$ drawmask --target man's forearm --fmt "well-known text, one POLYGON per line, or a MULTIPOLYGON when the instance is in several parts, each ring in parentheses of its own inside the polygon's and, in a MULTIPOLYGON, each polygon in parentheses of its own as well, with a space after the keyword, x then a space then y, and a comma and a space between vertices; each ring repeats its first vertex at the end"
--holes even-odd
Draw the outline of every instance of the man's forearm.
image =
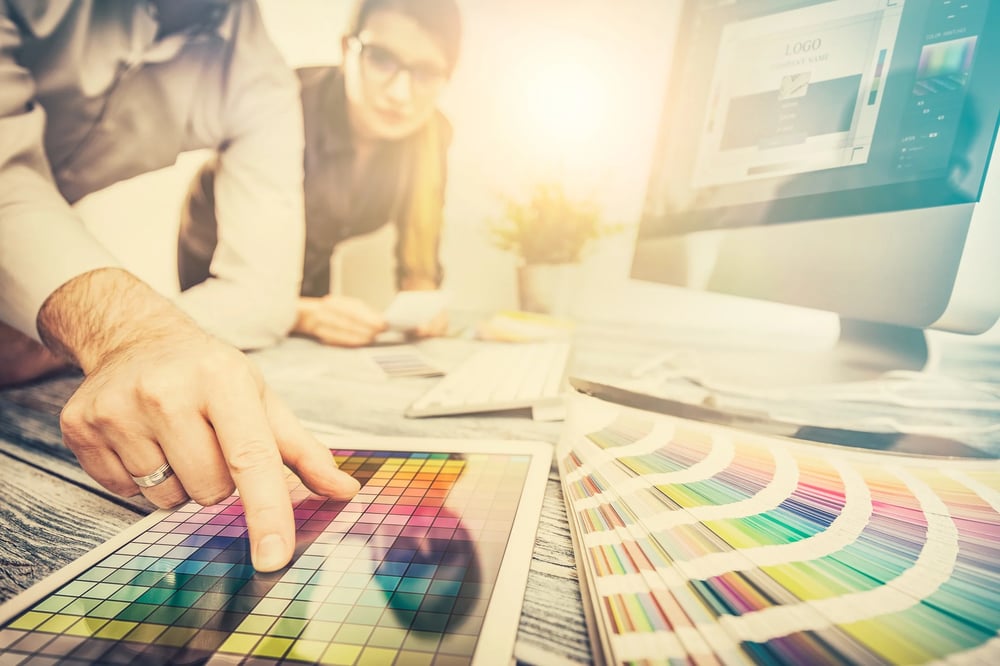
POLYGON ((91 271, 68 281, 51 294, 38 313, 37 326, 42 340, 50 350, 74 361, 88 374, 112 355, 119 353, 140 342, 170 339, 180 333, 187 336, 200 331, 192 320, 167 300, 129 272, 115 267, 91 271))

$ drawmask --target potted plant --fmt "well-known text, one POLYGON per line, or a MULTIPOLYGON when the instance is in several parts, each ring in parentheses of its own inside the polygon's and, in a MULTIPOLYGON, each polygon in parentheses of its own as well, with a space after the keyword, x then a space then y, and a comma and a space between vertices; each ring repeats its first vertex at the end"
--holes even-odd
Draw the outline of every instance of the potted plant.
POLYGON ((490 222, 489 230, 492 243, 500 249, 514 253, 519 258, 518 275, 520 306, 522 310, 555 314, 569 313, 579 263, 592 241, 611 232, 616 228, 604 222, 599 208, 593 201, 571 199, 559 183, 543 183, 535 186, 526 200, 504 197, 504 214, 490 222))

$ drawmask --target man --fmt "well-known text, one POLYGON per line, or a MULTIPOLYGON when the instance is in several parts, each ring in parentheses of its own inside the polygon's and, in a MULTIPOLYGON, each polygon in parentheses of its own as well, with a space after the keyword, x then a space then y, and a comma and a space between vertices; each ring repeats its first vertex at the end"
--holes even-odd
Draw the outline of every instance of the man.
POLYGON ((288 562, 294 546, 294 522, 281 466, 284 460, 315 493, 346 498, 357 492, 358 483, 337 469, 328 451, 306 431, 266 387, 254 366, 234 347, 253 348, 274 342, 293 324, 302 257, 302 126, 297 84, 266 35, 256 5, 249 1, 189 0, 0 0, 0 321, 0 381, 24 381, 69 358, 87 377, 61 413, 63 437, 86 471, 109 490, 126 496, 140 491, 158 506, 171 506, 190 498, 204 504, 215 503, 239 488, 246 509, 253 561, 258 570, 275 570, 288 562), (85 231, 69 204, 111 183, 173 163, 179 151, 208 146, 219 150, 220 176, 216 188, 221 238, 212 260, 212 277, 171 303, 126 271, 85 231))

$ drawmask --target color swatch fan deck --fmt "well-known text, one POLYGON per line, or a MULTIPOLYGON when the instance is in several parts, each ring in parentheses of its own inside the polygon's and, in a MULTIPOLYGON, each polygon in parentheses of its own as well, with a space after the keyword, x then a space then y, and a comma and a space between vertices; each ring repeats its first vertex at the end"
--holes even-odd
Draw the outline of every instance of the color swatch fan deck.
POLYGON ((764 436, 633 409, 577 394, 557 453, 597 651, 608 663, 666 663, 672 660, 737 663, 974 663, 1000 663, 1000 464, 996 461, 945 459, 872 452, 764 436))

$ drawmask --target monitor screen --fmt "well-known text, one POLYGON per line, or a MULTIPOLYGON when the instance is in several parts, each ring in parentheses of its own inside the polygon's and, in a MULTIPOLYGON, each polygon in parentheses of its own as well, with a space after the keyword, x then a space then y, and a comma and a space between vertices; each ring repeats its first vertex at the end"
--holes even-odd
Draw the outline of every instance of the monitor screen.
POLYGON ((700 0, 683 3, 674 40, 676 44, 632 268, 632 277, 704 288, 833 311, 849 318, 922 328, 935 325, 970 332, 991 326, 1000 307, 1000 297, 984 298, 984 284, 974 285, 975 314, 945 317, 955 298, 961 258, 968 253, 972 224, 999 227, 1000 220, 980 210, 996 195, 997 183, 988 176, 1000 105, 1000 8, 987 0, 700 0))

